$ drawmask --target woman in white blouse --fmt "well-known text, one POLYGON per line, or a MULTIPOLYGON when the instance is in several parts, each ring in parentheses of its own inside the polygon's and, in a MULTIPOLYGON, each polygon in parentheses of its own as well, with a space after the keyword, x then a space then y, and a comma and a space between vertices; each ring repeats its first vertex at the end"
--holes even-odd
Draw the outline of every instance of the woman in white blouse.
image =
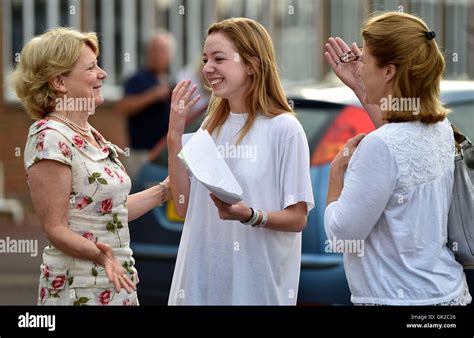
POLYGON ((467 305, 471 300, 463 269, 447 246, 447 220, 453 183, 453 171, 454 141, 446 110, 440 100, 440 81, 445 68, 445 61, 434 39, 435 35, 422 20, 412 15, 394 12, 371 17, 362 29, 364 46, 361 52, 354 43, 350 49, 340 38, 330 38, 326 46, 325 57, 335 72, 358 96, 378 129, 366 136, 360 135, 350 140, 332 162, 325 218, 325 231, 334 249, 344 249, 344 265, 352 295, 351 300, 354 304, 379 305, 467 305))

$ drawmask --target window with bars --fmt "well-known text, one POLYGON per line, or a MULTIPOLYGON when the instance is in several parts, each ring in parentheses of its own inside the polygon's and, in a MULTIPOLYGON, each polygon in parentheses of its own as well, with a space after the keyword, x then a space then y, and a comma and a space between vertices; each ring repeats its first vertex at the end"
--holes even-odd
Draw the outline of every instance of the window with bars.
POLYGON ((2 0, 2 14, 3 34, 2 45, 5 98, 10 101, 15 99, 8 82, 8 77, 18 59, 23 44, 34 36, 54 26, 71 26, 83 31, 95 31, 99 34, 101 51, 99 62, 109 75, 103 90, 107 100, 120 98, 122 82, 142 64, 145 46, 153 31, 159 28, 169 30, 175 37, 176 47, 171 66, 171 75, 176 75, 185 65, 193 63, 200 57, 207 29, 210 24, 228 17, 243 16, 257 20, 267 28, 274 42, 283 79, 290 82, 301 81, 310 82, 323 81, 330 72, 324 60, 322 49, 328 36, 340 36, 349 42, 360 41, 360 27, 371 11, 401 10, 420 15, 438 33, 437 42, 445 49, 447 61, 447 78, 468 78, 474 76, 474 60, 468 57, 469 45, 474 39, 474 31, 468 19, 470 13, 474 13, 474 3, 467 0, 356 0, 136 0, 2 0))
POLYGON ((84 31, 96 31, 99 36, 101 53, 99 57, 99 63, 108 72, 108 78, 104 87, 104 95, 110 99, 114 99, 120 96, 122 81, 139 67, 146 42, 157 26, 157 1, 151 0, 2 0, 3 22, 3 60, 5 96, 7 100, 14 100, 15 96, 8 85, 8 77, 18 61, 22 46, 33 37, 53 27, 62 26, 68 26, 84 31))

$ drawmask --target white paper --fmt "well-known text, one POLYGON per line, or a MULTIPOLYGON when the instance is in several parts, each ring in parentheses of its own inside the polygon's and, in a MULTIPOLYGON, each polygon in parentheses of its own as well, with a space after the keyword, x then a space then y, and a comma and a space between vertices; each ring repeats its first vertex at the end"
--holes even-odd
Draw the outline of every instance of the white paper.
POLYGON ((204 186, 220 199, 229 204, 234 204, 242 200, 242 189, 236 179, 219 152, 213 140, 207 130, 199 129, 185 144, 178 155, 178 157, 197 180, 201 182, 204 186))

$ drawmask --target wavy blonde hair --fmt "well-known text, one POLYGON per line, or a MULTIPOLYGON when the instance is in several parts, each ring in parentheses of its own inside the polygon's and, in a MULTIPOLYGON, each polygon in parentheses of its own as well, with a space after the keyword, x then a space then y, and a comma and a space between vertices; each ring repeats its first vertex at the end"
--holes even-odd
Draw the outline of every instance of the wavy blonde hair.
POLYGON ((51 85, 50 81, 57 76, 63 74, 68 74, 73 68, 80 56, 84 45, 89 46, 98 57, 99 51, 97 36, 94 32, 83 33, 69 28, 60 27, 52 29, 41 35, 33 38, 25 44, 20 55, 20 61, 17 66, 12 75, 12 84, 16 94, 29 115, 34 119, 39 119, 43 118, 54 109, 57 96, 55 91, 51 85))
MULTIPOLYGON (((271 117, 286 113, 295 114, 288 103, 280 82, 273 43, 266 29, 256 21, 246 18, 231 18, 212 24, 208 30, 208 36, 215 33, 223 33, 232 43, 244 64, 251 67, 253 75, 249 77, 250 85, 245 95, 245 105, 248 110, 248 117, 239 135, 238 144, 252 127, 258 113, 271 117)), ((219 129, 229 116, 230 110, 228 99, 213 97, 209 106, 208 115, 203 127, 211 133, 219 129)))
POLYGON ((434 39, 429 40, 426 35, 429 29, 425 22, 414 15, 396 12, 389 12, 371 17, 363 26, 362 35, 365 42, 374 56, 380 68, 390 64, 395 65, 397 70, 393 80, 393 98, 420 98, 420 109, 417 115, 410 111, 388 111, 385 118, 389 122, 397 122, 420 121, 427 124, 439 122, 446 118, 449 111, 444 107, 440 99, 440 82, 445 70, 445 62, 443 54, 434 39))

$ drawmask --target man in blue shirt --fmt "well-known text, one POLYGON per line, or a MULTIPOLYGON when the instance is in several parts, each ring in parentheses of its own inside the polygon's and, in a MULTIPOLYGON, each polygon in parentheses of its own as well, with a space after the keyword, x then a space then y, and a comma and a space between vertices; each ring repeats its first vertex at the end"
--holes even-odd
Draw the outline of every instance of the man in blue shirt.
POLYGON ((124 97, 116 104, 116 112, 128 117, 128 127, 130 151, 125 161, 125 166, 129 175, 133 180, 143 164, 148 160, 148 153, 161 138, 167 134, 169 120, 170 102, 172 86, 168 78, 169 68, 172 51, 172 36, 168 33, 158 33, 149 41, 146 51, 146 66, 126 81, 124 88, 124 97))

